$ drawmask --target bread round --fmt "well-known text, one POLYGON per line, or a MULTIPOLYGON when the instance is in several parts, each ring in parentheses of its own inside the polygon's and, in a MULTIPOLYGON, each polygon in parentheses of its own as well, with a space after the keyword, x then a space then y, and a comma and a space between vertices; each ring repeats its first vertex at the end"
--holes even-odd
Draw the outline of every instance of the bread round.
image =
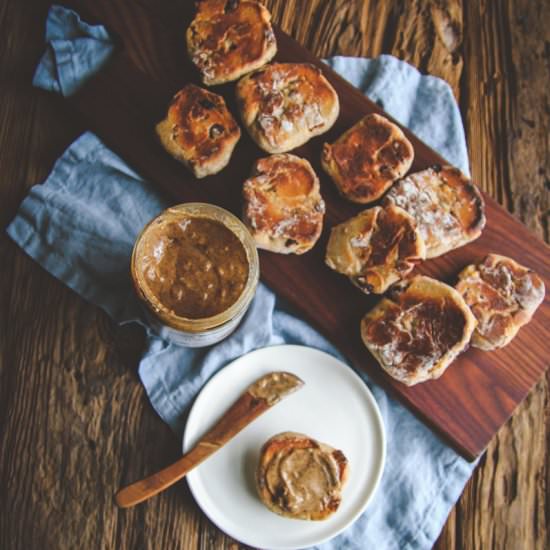
POLYGON ((303 434, 291 432, 284 432, 272 437, 263 445, 256 475, 257 489, 261 500, 270 510, 280 515, 290 518, 310 520, 324 520, 336 512, 341 502, 341 491, 348 477, 349 468, 347 459, 342 452, 303 434))
POLYGON ((189 83, 174 96, 168 110, 166 118, 155 127, 163 147, 175 158, 187 166, 194 174, 198 178, 217 173, 228 164, 235 146, 239 139, 241 134, 239 126, 227 108, 223 97, 189 83))
POLYGON ((383 293, 392 284, 408 275, 420 261, 425 258, 425 249, 424 242, 417 229, 415 219, 401 208, 390 205, 386 208, 376 207, 367 209, 343 223, 333 227, 328 243, 325 261, 329 267, 349 277, 351 281, 365 293, 383 293))
POLYGON ((477 325, 472 337, 472 346, 488 351, 503 347, 513 339, 521 327, 530 321, 534 313, 545 297, 545 286, 542 280, 532 271, 507 257, 490 253, 481 263, 469 265, 459 275, 459 281, 456 288, 469 306, 477 320, 477 325))
POLYGON ((321 234, 325 209, 325 204, 320 194, 319 181, 308 160, 289 154, 277 154, 258 160, 254 165, 251 176, 243 185, 243 220, 249 229, 258 247, 269 251, 286 254, 290 253, 303 254, 312 248, 321 234))
POLYGON ((276 41, 271 24, 271 14, 260 2, 253 0, 202 0, 197 3, 197 13, 186 33, 188 55, 201 73, 204 84, 213 85, 234 81, 249 72, 262 66, 273 58, 277 50, 276 41))
POLYGON ((363 342, 385 371, 394 378, 410 386, 431 379, 439 378, 455 358, 466 349, 476 325, 476 320, 462 296, 452 287, 429 277, 419 275, 395 285, 389 296, 382 299, 361 321, 361 334, 363 342))
POLYGON ((333 144, 324 143, 321 160, 324 170, 330 175, 341 194, 353 202, 365 204, 375 201, 382 196, 395 180, 405 175, 412 164, 414 156, 414 148, 400 128, 381 115, 371 114, 366 116, 348 130, 333 144))
POLYGON ((421 234, 426 244, 427 258, 434 258, 470 242, 479 237, 486 222, 483 197, 477 187, 459 170, 451 166, 436 166, 410 175, 396 183, 390 190, 384 199, 385 204, 392 203, 404 209, 415 218, 421 234))
POLYGON ((237 83, 236 95, 242 121, 251 136, 260 148, 270 153, 280 153, 289 151, 305 143, 310 139, 327 131, 335 122, 339 113, 339 101, 336 92, 324 76, 319 68, 309 64, 281 63, 273 63, 246 76, 237 83))

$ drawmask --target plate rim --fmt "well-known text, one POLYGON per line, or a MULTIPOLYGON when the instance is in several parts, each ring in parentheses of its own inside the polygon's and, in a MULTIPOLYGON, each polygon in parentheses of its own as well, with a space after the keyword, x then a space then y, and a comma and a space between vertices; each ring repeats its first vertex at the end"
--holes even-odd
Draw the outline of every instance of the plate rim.
MULTIPOLYGON (((186 452, 189 421, 200 397, 205 389, 219 377, 221 377, 226 369, 251 356, 272 348, 289 348, 299 352, 304 350, 308 352, 312 351, 327 356, 348 370, 348 374, 358 382, 371 406, 375 418, 375 422, 381 441, 380 457, 375 472, 372 488, 364 502, 346 523, 328 536, 324 536, 308 545, 319 545, 333 539, 352 525, 364 512, 378 490, 385 467, 387 444, 384 421, 376 399, 366 382, 361 378, 352 366, 328 352, 315 347, 297 344, 274 344, 260 347, 249 351, 232 360, 221 368, 204 384, 195 398, 186 419, 182 440, 182 451, 186 452)), ((192 482, 189 482, 189 476, 185 476, 186 481, 195 502, 201 511, 218 529, 235 540, 246 545, 255 546, 254 542, 235 535, 220 526, 207 509, 201 505, 192 482)), ((298 550, 306 547, 293 545, 269 546, 270 550, 298 550)))

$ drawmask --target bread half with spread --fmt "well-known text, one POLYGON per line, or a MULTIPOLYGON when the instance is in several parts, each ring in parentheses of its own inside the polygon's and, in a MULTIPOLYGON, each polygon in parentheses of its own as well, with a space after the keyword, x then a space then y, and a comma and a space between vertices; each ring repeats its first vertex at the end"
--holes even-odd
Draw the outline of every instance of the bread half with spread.
POLYGON ((291 432, 284 432, 272 437, 263 445, 256 475, 257 490, 262 501, 270 510, 280 515, 290 518, 309 520, 324 520, 336 512, 340 504, 342 489, 348 477, 348 461, 342 452, 303 434, 291 432))
POLYGON ((428 380, 439 378, 458 355, 466 349, 476 325, 476 320, 470 309, 460 294, 452 287, 429 277, 419 275, 395 285, 388 296, 383 298, 361 321, 361 334, 363 342, 385 371, 392 377, 409 386, 428 380))
POLYGON ((239 139, 241 134, 239 126, 227 108, 223 97, 195 85, 189 84, 179 91, 172 100, 165 119, 156 126, 157 133, 163 146, 171 155, 189 168, 198 179, 219 172, 228 164, 235 146, 239 139))
POLYGON ((426 258, 433 258, 473 241, 480 236, 486 222, 484 201, 478 188, 459 169, 449 166, 436 166, 410 175, 396 183, 390 190, 384 199, 386 204, 390 203, 401 207, 414 216, 426 245, 426 258))
POLYGON ((472 337, 472 345, 483 350, 493 350, 507 345, 515 336, 521 327, 529 322, 545 295, 545 284, 532 270, 519 264, 511 258, 495 254, 490 254, 480 263, 467 266, 459 275, 459 281, 456 288, 469 306, 477 320, 477 326, 472 337))
POLYGON ((375 201, 383 195, 393 182, 406 174, 412 164, 414 157, 414 148, 400 128, 381 115, 371 114, 366 116, 348 130, 333 144, 324 143, 321 161, 323 168, 331 177, 342 195, 353 202, 365 204, 375 201))
POLYGON ((271 15, 261 2, 253 0, 200 0, 196 2, 197 13, 186 33, 188 55, 201 73, 204 84, 215 85, 236 80, 245 74, 262 66, 271 60, 277 51, 276 41, 271 24, 271 15))
POLYGON ((309 64, 283 63, 274 63, 266 66, 242 78, 237 84, 236 95, 242 121, 252 138, 260 148, 270 153, 280 153, 289 151, 305 143, 310 139, 327 131, 335 122, 339 113, 339 100, 336 92, 324 76, 319 68, 309 64))
POLYGON ((393 205, 384 208, 376 207, 366 209, 358 215, 332 229, 328 243, 325 261, 327 265, 336 271, 345 275, 365 293, 384 293, 390 285, 408 275, 420 261, 425 258, 425 248, 423 240, 418 232, 414 218, 402 209, 393 205))
POLYGON ((249 229, 258 247, 269 251, 286 254, 290 253, 303 254, 312 248, 321 234, 325 209, 325 204, 320 194, 320 187, 318 178, 308 161, 291 154, 276 154, 258 160, 254 165, 251 176, 243 185, 243 220, 249 229))

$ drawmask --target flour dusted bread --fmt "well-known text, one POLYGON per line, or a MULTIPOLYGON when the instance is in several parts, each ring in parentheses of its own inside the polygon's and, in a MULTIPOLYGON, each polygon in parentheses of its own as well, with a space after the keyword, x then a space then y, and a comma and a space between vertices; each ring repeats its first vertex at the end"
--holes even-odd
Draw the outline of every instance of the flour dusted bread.
POLYGON ((251 176, 243 185, 243 220, 248 227, 258 247, 274 252, 302 254, 312 248, 321 234, 325 209, 325 204, 320 194, 319 180, 308 161, 291 154, 278 154, 257 160, 255 164, 251 176))
POLYGON ((489 254, 481 263, 468 266, 459 275, 459 281, 456 288, 471 309, 478 322, 472 338, 472 345, 484 350, 493 350, 507 345, 514 337, 522 326, 528 323, 544 298, 545 286, 541 279, 532 271, 509 258, 495 254, 489 254))
POLYGON ((426 242, 427 258, 433 258, 473 241, 480 236, 486 221, 484 210, 484 201, 478 188, 458 169, 450 166, 437 166, 410 175, 395 184, 390 190, 384 200, 401 207, 415 217, 422 236, 426 242))
POLYGON ((272 511, 285 517, 308 520, 324 520, 336 512, 341 502, 341 492, 348 476, 348 461, 342 452, 303 434, 291 432, 285 432, 274 436, 263 445, 256 475, 257 489, 262 502, 272 511))
POLYGON ((196 2, 197 13, 186 33, 188 54, 201 73, 203 81, 206 85, 214 85, 236 80, 245 74, 262 66, 273 58, 277 50, 275 37, 272 29, 270 12, 259 1, 251 0, 200 0, 196 2))
POLYGON ((329 267, 349 277, 351 281, 366 293, 383 293, 391 285, 409 274, 425 256, 425 248, 424 243, 416 227, 416 223, 413 217, 399 207, 390 205, 386 208, 378 207, 366 209, 358 215, 332 229, 327 248, 325 261, 329 267))
POLYGON ((336 92, 317 67, 307 64, 275 63, 266 66, 240 80, 237 85, 236 94, 242 121, 253 139, 262 149, 270 153, 280 153, 289 151, 305 143, 312 137, 326 132, 335 122, 339 113, 339 102, 336 92))
POLYGON ((394 378, 410 386, 427 380, 439 378, 455 358, 467 347, 476 324, 476 320, 470 309, 460 294, 450 286, 429 277, 419 275, 395 285, 389 296, 382 299, 361 321, 361 334, 363 342, 385 371, 394 378))
POLYGON ((331 177, 342 195, 353 202, 366 204, 374 201, 381 197, 394 181, 406 174, 412 163, 415 154, 412 145, 398 126, 379 114, 371 114, 366 116, 346 132, 333 144, 324 143, 322 155, 322 166, 331 177))
POLYGON ((240 137, 240 128, 226 106, 224 99, 220 96, 190 83, 177 93, 170 104, 166 118, 155 127, 163 147, 175 158, 187 166, 198 179, 220 171, 228 164, 234 148, 240 137))

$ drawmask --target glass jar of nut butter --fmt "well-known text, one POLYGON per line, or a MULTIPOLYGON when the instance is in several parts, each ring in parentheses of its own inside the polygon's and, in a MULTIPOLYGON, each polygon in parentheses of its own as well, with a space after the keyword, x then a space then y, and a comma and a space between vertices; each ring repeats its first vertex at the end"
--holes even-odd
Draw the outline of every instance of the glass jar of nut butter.
POLYGON ((187 203, 168 208, 145 226, 135 243, 131 261, 131 274, 138 295, 144 306, 149 324, 158 335, 180 345, 192 347, 208 346, 222 340, 236 328, 246 311, 255 293, 259 275, 259 262, 256 247, 250 234, 240 220, 228 211, 213 205, 202 203, 187 203))

